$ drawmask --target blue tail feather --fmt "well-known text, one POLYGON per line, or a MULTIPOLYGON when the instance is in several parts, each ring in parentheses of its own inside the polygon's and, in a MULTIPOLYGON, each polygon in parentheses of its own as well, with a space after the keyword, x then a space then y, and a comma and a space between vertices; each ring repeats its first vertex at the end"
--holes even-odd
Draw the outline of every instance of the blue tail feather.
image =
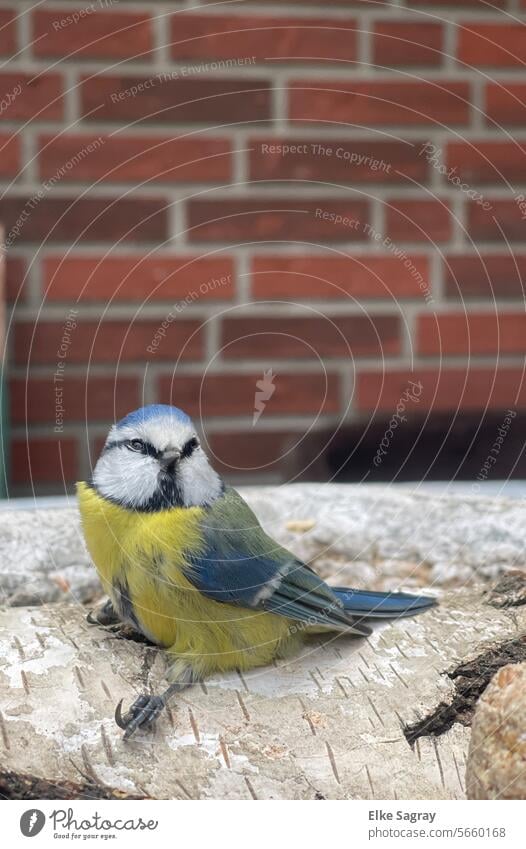
POLYGON ((345 610, 352 614, 369 618, 385 618, 411 615, 423 612, 437 603, 434 597, 395 592, 376 592, 340 587, 330 587, 342 603, 345 610))

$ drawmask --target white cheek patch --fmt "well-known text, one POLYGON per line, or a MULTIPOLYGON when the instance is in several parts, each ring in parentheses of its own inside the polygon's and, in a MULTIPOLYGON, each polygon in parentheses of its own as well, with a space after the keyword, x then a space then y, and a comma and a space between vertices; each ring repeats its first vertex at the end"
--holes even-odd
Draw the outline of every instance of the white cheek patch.
POLYGON ((132 507, 138 507, 153 497, 157 489, 158 463, 153 457, 140 455, 124 446, 116 446, 103 453, 97 462, 93 475, 93 483, 101 495, 111 500, 126 504, 132 507))
POLYGON ((220 477, 211 467, 205 454, 201 449, 196 449, 191 456, 181 461, 177 472, 178 484, 185 506, 199 506, 212 503, 222 493, 223 485, 220 477))

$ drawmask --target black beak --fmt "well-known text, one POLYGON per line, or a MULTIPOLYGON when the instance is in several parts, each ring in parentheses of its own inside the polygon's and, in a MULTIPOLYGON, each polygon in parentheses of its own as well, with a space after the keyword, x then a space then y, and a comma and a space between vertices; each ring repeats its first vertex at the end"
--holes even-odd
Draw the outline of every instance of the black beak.
POLYGON ((162 471, 170 473, 174 471, 175 467, 181 456, 179 451, 170 449, 163 452, 159 458, 160 463, 162 471))

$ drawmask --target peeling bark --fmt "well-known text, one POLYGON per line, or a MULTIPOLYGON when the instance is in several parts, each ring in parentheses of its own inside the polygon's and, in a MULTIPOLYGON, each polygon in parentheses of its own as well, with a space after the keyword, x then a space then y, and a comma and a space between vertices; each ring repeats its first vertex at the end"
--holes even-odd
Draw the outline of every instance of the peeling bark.
POLYGON ((7 800, 14 800, 65 799, 69 800, 82 799, 86 800, 103 799, 119 800, 128 799, 144 799, 144 796, 135 796, 118 790, 114 790, 89 782, 85 782, 81 784, 70 781, 65 781, 58 783, 54 783, 42 778, 38 778, 33 775, 19 774, 8 771, 0 771, 0 797, 7 800))
POLYGON ((517 638, 495 646, 468 662, 461 664, 452 671, 447 673, 449 678, 455 682, 455 694, 449 703, 442 702, 427 716, 418 722, 406 727, 404 733, 409 743, 413 745, 419 737, 433 735, 438 736, 450 729, 455 723, 470 726, 477 703, 493 676, 499 669, 508 664, 519 663, 526 660, 526 635, 517 638))
POLYGON ((518 570, 513 570, 501 578, 488 592, 487 603, 495 607, 517 607, 526 605, 526 574, 518 570))

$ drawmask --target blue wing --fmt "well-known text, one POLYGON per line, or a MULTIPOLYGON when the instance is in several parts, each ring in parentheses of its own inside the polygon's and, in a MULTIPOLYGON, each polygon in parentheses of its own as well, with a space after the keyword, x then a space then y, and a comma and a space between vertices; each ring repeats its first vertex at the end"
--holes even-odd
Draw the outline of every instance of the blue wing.
POLYGON ((227 488, 224 494, 206 512, 201 525, 203 545, 198 554, 186 552, 188 564, 187 577, 202 594, 217 601, 270 612, 292 619, 364 635, 371 633, 370 629, 344 610, 342 603, 320 577, 285 549, 280 546, 263 531, 255 515, 235 490, 227 488))

